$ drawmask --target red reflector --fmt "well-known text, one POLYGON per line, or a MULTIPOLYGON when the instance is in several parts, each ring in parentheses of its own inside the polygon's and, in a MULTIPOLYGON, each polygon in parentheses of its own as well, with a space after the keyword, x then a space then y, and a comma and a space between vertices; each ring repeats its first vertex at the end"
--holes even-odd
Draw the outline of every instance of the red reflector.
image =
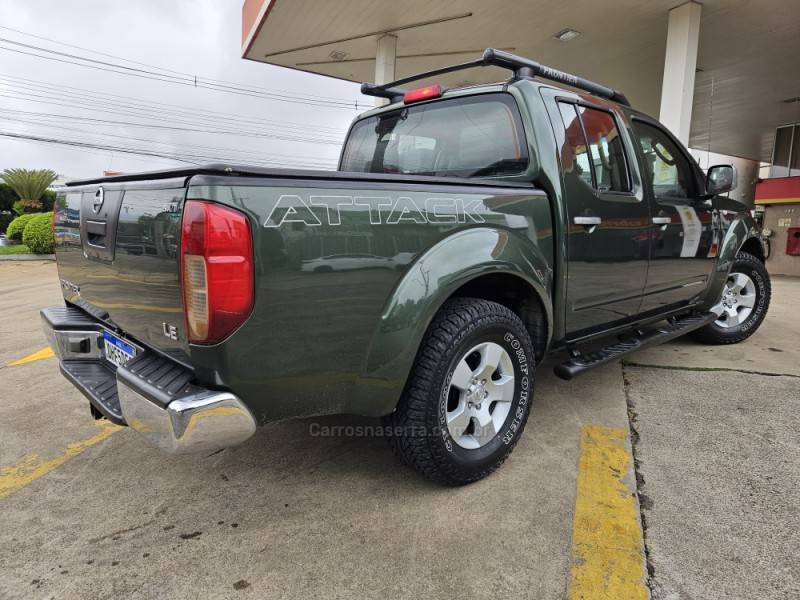
POLYGON ((181 284, 188 338, 191 343, 212 344, 225 339, 246 320, 252 310, 254 297, 254 276, 252 243, 250 227, 246 216, 238 211, 221 205, 201 200, 187 200, 183 208, 181 239, 181 284))
POLYGON ((403 101, 406 105, 407 104, 433 98, 439 98, 442 94, 442 88, 439 84, 435 85, 429 86, 408 91, 404 96, 403 101))

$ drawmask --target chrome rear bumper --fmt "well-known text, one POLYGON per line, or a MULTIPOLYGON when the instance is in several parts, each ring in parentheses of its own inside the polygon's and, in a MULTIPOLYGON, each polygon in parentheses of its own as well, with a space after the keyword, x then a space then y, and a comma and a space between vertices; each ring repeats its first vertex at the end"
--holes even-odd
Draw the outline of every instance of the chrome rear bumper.
POLYGON ((163 408, 152 402, 138 390, 130 386, 118 377, 117 381, 119 398, 123 415, 129 427, 143 435, 148 442, 166 452, 176 454, 211 451, 240 443, 249 438, 255 431, 255 421, 250 412, 236 396, 230 393, 206 390, 176 399, 163 408))
POLYGON ((104 358, 102 325, 78 309, 71 307, 52 307, 41 311, 44 332, 51 347, 59 358, 61 371, 89 400, 96 412, 119 424, 127 425, 142 434, 148 442, 167 452, 178 454, 211 451, 240 443, 255 432, 256 422, 246 405, 231 392, 206 389, 192 382, 192 372, 174 361, 146 350, 122 367, 116 368, 104 358))

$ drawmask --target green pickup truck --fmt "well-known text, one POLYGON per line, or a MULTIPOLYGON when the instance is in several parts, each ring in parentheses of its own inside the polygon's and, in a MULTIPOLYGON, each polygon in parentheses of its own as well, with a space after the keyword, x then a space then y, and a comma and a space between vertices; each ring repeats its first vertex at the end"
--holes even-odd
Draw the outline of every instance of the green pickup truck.
POLYGON ((634 351, 690 332, 703 343, 724 344, 744 341, 764 320, 771 297, 758 229, 744 205, 722 195, 737 185, 733 166, 714 166, 705 176, 683 146, 656 120, 631 108, 620 91, 490 48, 479 59, 380 86, 364 84, 361 91, 388 102, 356 118, 347 134, 337 172, 268 169, 215 165, 75 182, 58 196, 54 218, 57 263, 65 304, 41 311, 44 328, 64 374, 89 400, 92 414, 132 428, 168 452, 209 451, 244 441, 262 422, 343 412, 384 418, 381 428, 401 460, 436 482, 454 485, 480 480, 500 465, 520 438, 533 403, 535 367, 549 356, 559 377, 567 380, 634 351), (457 70, 486 66, 511 70, 508 81, 449 90, 436 85, 407 90, 400 86, 457 70))

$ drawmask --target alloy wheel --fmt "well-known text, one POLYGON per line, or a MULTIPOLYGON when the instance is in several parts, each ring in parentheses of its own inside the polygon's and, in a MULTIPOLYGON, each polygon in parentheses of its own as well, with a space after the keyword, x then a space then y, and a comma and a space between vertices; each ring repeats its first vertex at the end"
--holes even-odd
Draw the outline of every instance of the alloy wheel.
POLYGON ((737 326, 744 322, 751 314, 756 302, 756 287, 752 279, 744 273, 737 272, 730 274, 726 282, 720 301, 711 309, 719 318, 714 322, 718 327, 728 328, 737 326))
POLYGON ((495 342, 484 342, 473 347, 457 362, 450 383, 446 413, 448 431, 456 444, 466 449, 478 449, 488 444, 502 427, 510 411, 515 389, 515 377, 512 359, 506 350, 495 342))

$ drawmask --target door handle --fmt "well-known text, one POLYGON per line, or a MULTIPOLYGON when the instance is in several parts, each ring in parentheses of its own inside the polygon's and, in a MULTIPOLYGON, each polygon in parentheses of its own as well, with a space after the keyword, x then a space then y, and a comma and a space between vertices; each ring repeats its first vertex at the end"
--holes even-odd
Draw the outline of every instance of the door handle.
POLYGON ((87 243, 92 246, 99 248, 104 248, 106 235, 107 225, 106 221, 95 221, 87 220, 85 224, 87 239, 87 243))
POLYGON ((573 221, 576 225, 580 225, 584 227, 586 232, 589 234, 593 233, 597 226, 597 225, 601 224, 602 220, 599 216, 593 216, 586 215, 582 216, 574 216, 573 221))
POLYGON ((652 222, 654 225, 658 225, 661 230, 665 231, 671 222, 671 217, 667 216, 658 216, 652 218, 652 222))

